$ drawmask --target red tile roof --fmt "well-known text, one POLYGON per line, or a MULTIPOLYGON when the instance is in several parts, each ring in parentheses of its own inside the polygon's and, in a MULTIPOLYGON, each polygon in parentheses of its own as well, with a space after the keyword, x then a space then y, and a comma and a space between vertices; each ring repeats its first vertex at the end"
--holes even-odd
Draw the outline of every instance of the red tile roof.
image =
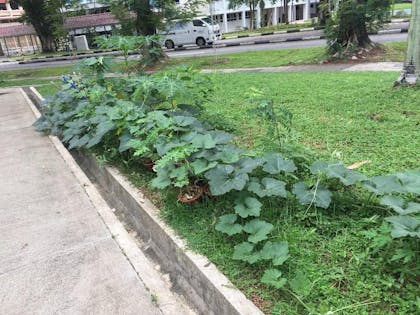
POLYGON ((102 13, 98 14, 94 14, 81 16, 76 16, 67 18, 63 26, 67 29, 71 29, 91 27, 99 26, 112 25, 118 24, 118 21, 109 13, 102 13))
POLYGON ((26 35, 35 34, 35 31, 31 25, 27 25, 21 24, 20 25, 6 26, 1 26, 0 29, 0 37, 6 37, 19 36, 26 35))
MULTIPOLYGON (((119 22, 109 13, 99 13, 101 14, 96 14, 80 16, 71 17, 67 18, 64 24, 64 28, 71 30, 71 29, 93 27, 97 26, 114 25, 119 22)), ((18 24, 20 25, 6 26, 0 26, 0 37, 23 36, 21 35, 37 34, 31 25, 18 24)))

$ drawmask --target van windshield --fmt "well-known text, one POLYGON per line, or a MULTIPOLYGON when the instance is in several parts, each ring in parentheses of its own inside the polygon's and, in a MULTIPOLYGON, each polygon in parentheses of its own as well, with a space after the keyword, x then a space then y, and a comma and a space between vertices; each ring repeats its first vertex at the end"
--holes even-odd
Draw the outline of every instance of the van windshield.
POLYGON ((202 20, 208 24, 212 25, 216 25, 217 24, 213 19, 213 23, 211 22, 211 18, 207 17, 200 19, 202 20))

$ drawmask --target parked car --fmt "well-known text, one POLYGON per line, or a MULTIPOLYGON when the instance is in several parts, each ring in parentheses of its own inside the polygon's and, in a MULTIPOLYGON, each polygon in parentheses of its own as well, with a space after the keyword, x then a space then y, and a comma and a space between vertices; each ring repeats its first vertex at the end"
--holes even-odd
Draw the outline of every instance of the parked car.
POLYGON ((177 47, 181 47, 185 45, 196 45, 202 47, 213 44, 217 40, 221 39, 221 34, 219 25, 214 23, 212 24, 210 18, 197 18, 187 21, 176 21, 168 24, 164 31, 160 31, 159 34, 162 39, 162 43, 166 48, 171 49, 177 47))

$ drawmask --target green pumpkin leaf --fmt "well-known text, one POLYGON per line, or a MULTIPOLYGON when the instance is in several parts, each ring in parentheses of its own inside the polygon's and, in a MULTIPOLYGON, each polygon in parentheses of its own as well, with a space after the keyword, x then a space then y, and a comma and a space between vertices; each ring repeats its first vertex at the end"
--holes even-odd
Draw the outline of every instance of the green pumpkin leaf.
POLYGON ((281 289, 287 283, 287 279, 280 277, 282 276, 282 272, 276 269, 267 269, 264 273, 261 279, 261 283, 263 283, 271 286, 277 289, 281 289))
POLYGON ((214 131, 209 131, 209 133, 213 139, 217 144, 226 144, 230 142, 230 141, 233 137, 232 135, 223 131, 216 130, 214 131))
POLYGON ((80 148, 84 146, 89 142, 90 138, 91 137, 87 134, 84 135, 84 136, 80 138, 76 136, 75 136, 70 140, 69 145, 69 149, 78 148, 80 148))
POLYGON ((409 170, 400 173, 396 173, 395 176, 399 179, 403 186, 405 190, 405 192, 409 193, 420 194, 420 171, 416 170, 409 170))
POLYGON ((168 171, 164 168, 160 169, 157 169, 157 177, 154 178, 151 183, 154 188, 162 189, 165 188, 171 184, 171 180, 169 177, 168 171))
POLYGON ((241 194, 235 201, 235 212, 243 218, 247 218, 249 216, 253 216, 258 217, 260 214, 261 209, 262 205, 256 198, 251 197, 247 194, 241 194))
POLYGON ((203 135, 204 134, 198 134, 191 140, 192 145, 199 149, 203 148, 206 149, 210 149, 215 147, 216 145, 216 143, 211 136, 212 135, 207 134, 203 135))
POLYGON ((407 236, 416 237, 420 238, 420 220, 414 217, 408 216, 403 216, 393 216, 385 218, 385 220, 391 223, 393 228, 390 235, 394 238, 398 238, 407 236))
POLYGON ((197 159, 190 163, 190 165, 192 168, 195 175, 198 175, 203 173, 211 169, 217 165, 217 162, 210 162, 205 159, 197 159))
POLYGON ((412 214, 419 213, 420 211, 420 203, 410 202, 406 203, 406 202, 403 198, 390 195, 386 195, 381 199, 380 204, 386 206, 390 207, 398 213, 402 215, 412 214))
POLYGON ((255 158, 246 157, 239 159, 236 165, 236 166, 239 172, 244 173, 250 173, 255 169, 262 164, 262 160, 255 158))
POLYGON ((236 190, 241 191, 245 186, 249 178, 247 174, 241 173, 236 173, 234 167, 230 165, 217 165, 216 167, 208 171, 205 176, 209 181, 210 190, 213 195, 222 195, 232 190, 236 190))
POLYGON ((321 161, 316 161, 310 168, 311 174, 316 174, 320 172, 326 174, 330 178, 336 178, 340 180, 345 186, 354 185, 356 182, 361 181, 366 179, 366 177, 357 171, 351 170, 344 166, 341 162, 329 163, 321 161))
POLYGON ((189 116, 178 116, 178 115, 171 118, 173 119, 173 123, 177 125, 177 126, 184 127, 189 126, 193 124, 198 120, 193 117, 189 116))
POLYGON ((187 167, 185 164, 181 166, 175 168, 169 172, 169 176, 171 179, 175 179, 174 186, 177 187, 181 187, 185 186, 189 184, 188 171, 187 167))
POLYGON ((90 148, 99 143, 102 139, 107 133, 115 128, 115 124, 111 121, 104 121, 97 125, 95 134, 91 139, 87 145, 88 146, 85 147, 90 148))
POLYGON ((289 251, 287 242, 275 242, 267 241, 260 253, 263 260, 272 260, 274 266, 282 265, 289 257, 289 251))
POLYGON ((216 230, 229 235, 230 236, 237 234, 242 232, 242 225, 235 223, 238 217, 236 214, 228 214, 219 217, 219 221, 217 225, 215 227, 216 230))
POLYGON ((290 288, 299 296, 303 297, 308 296, 310 292, 312 287, 312 283, 311 282, 301 270, 298 270, 295 275, 293 279, 289 281, 290 288))
POLYGON ((332 192, 325 188, 320 185, 318 185, 317 189, 313 188, 309 189, 305 182, 299 182, 294 184, 292 192, 295 194, 299 202, 304 205, 308 205, 313 204, 319 207, 327 209, 330 204, 332 192))
POLYGON ((234 247, 234 251, 233 258, 235 260, 240 260, 245 261, 251 264, 256 263, 260 258, 259 254, 254 252, 253 253, 254 246, 253 244, 246 242, 242 242, 244 243, 239 244, 234 247))
POLYGON ((273 225, 262 220, 257 219, 253 219, 255 220, 250 221, 245 225, 243 229, 246 233, 251 234, 248 238, 248 241, 255 244, 259 242, 268 238, 268 234, 272 231, 273 227, 273 225))
POLYGON ((261 183, 255 178, 250 182, 247 188, 249 191, 254 193, 260 197, 273 196, 286 197, 287 193, 285 187, 286 183, 272 178, 266 177, 262 179, 261 183))
POLYGON ((213 155, 213 161, 218 160, 219 160, 223 163, 228 163, 230 164, 235 163, 239 160, 240 156, 237 152, 232 152, 224 150, 213 155))
POLYGON ((275 153, 274 154, 270 154, 264 157, 264 163, 263 170, 268 173, 271 174, 278 174, 281 172, 289 172, 289 173, 293 172, 297 169, 293 161, 285 160, 284 159, 281 154, 275 153))
POLYGON ((406 192, 406 190, 402 183, 397 176, 393 175, 387 175, 385 176, 377 176, 373 177, 362 183, 363 187, 372 192, 378 195, 381 195, 393 193, 402 193, 406 192))

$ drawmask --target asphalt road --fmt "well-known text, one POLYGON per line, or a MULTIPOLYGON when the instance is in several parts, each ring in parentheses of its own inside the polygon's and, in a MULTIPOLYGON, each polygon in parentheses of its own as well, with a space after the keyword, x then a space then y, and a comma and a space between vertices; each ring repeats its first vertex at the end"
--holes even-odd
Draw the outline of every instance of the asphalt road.
MULTIPOLYGON (((190 49, 175 51, 168 51, 167 53, 169 57, 178 57, 203 56, 233 53, 252 51, 271 50, 294 48, 304 48, 325 46, 326 42, 325 40, 308 40, 304 41, 300 41, 284 42, 264 44, 254 45, 245 45, 219 48, 197 49, 193 47, 190 49)), ((0 71, 19 69, 31 69, 45 67, 69 65, 75 64, 78 60, 66 60, 64 61, 49 61, 40 63, 24 64, 19 64, 16 62, 4 63, 0 63, 0 71)), ((407 33, 398 33, 396 34, 370 35, 370 37, 374 42, 383 43, 407 40, 407 33)), ((287 34, 292 36, 289 37, 302 37, 304 32, 297 33, 287 34)), ((250 39, 239 39, 241 43, 247 41, 255 41, 256 39, 261 37, 253 37, 250 39)), ((280 35, 271 35, 262 37, 267 40, 269 36, 278 36, 280 35)), ((314 37, 314 32, 308 32, 314 37)), ((228 42, 225 39, 223 43, 228 42)), ((233 40, 229 40, 230 43, 233 40)))
MULTIPOLYGON (((167 52, 170 57, 202 56, 232 53, 252 51, 265 50, 273 50, 293 48, 304 48, 325 46, 327 41, 323 39, 321 40, 312 40, 302 41, 286 42, 263 44, 256 45, 236 46, 220 48, 200 49, 196 49, 167 52)), ((403 41, 407 40, 407 33, 400 33, 396 34, 376 35, 371 35, 370 37, 374 42, 383 43, 399 41, 403 41)))

